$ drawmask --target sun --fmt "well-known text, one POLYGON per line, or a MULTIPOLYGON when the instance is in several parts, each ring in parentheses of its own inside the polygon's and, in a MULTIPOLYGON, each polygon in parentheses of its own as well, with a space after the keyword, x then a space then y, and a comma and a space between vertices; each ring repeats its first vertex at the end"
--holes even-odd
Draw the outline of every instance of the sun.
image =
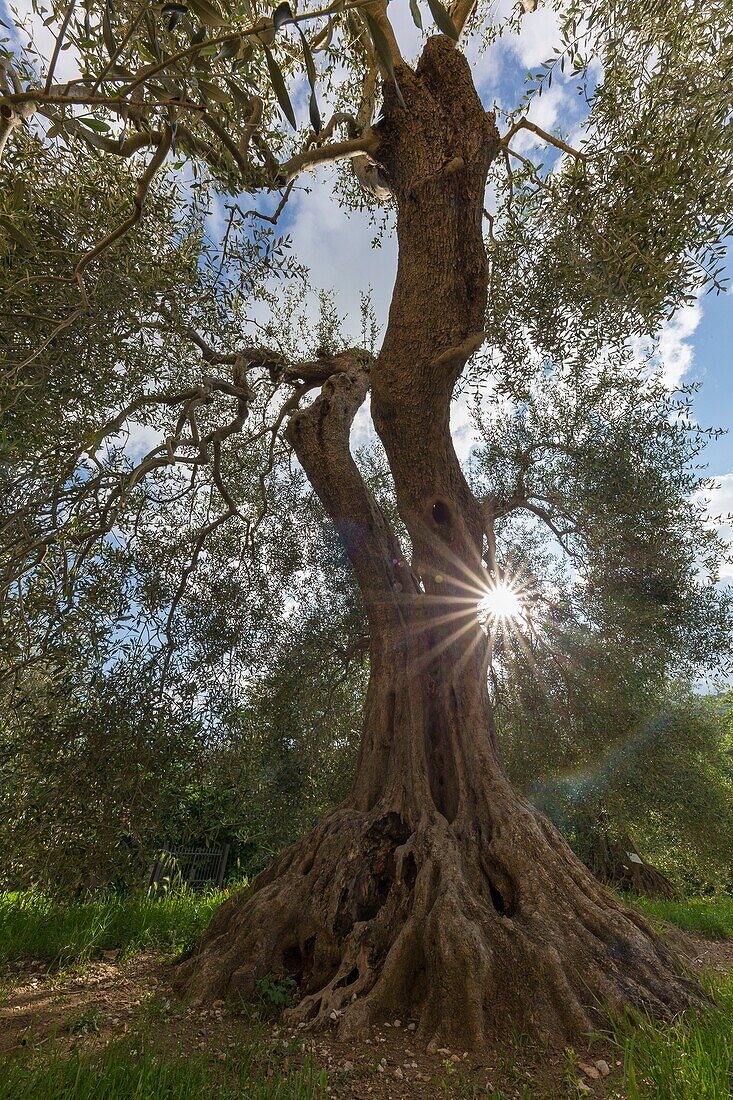
POLYGON ((522 618, 524 609, 518 591, 509 584, 500 581, 491 585, 477 605, 478 618, 482 621, 488 621, 495 624, 515 622, 522 618))

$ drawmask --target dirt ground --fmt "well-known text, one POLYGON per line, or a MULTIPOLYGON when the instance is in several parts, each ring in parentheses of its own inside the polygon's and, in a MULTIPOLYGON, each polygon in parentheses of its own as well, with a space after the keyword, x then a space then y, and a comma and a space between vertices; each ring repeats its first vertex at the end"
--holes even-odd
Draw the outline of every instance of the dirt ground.
MULTIPOLYGON (((153 1036, 161 1050, 195 1052, 223 1071, 233 1051, 245 1044, 256 1049, 256 1058, 268 1075, 301 1062, 309 1053, 318 1068, 327 1068, 332 1096, 349 1100, 428 1100, 450 1097, 481 1097, 497 1088, 508 1097, 622 1097, 620 1053, 608 1039, 599 1038, 572 1051, 556 1052, 517 1042, 480 1060, 462 1051, 444 1049, 428 1052, 414 1041, 414 1025, 408 1019, 387 1022, 355 1047, 328 1035, 310 1036, 257 1014, 233 1012, 223 1001, 204 1009, 192 1009, 171 995, 168 982, 169 960, 146 953, 124 960, 111 953, 76 973, 49 975, 43 967, 30 961, 6 967, 0 978, 0 1055, 26 1057, 33 1051, 97 1049, 122 1036, 139 1035, 144 1042, 153 1036)), ((733 941, 720 942, 676 933, 674 939, 695 966, 724 971, 733 969, 733 941)))

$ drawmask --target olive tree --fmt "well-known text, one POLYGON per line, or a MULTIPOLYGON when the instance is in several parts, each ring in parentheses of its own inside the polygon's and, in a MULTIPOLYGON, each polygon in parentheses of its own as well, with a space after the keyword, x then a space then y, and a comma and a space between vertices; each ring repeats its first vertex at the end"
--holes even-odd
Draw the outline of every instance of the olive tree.
MULTIPOLYGON (((345 182, 341 201, 384 203, 395 211, 399 257, 386 332, 376 355, 369 347, 320 346, 304 354, 270 327, 264 340, 200 310, 195 294, 159 300, 155 313, 160 342, 197 347, 210 371, 198 386, 148 390, 110 417, 75 455, 81 465, 136 411, 162 405, 177 412, 166 438, 133 468, 76 480, 77 501, 92 482, 94 508, 51 509, 28 551, 67 539, 70 512, 78 545, 103 535, 117 503, 162 468, 209 469, 223 509, 198 524, 190 566, 199 562, 206 539, 225 523, 242 522, 246 542, 267 506, 242 507, 224 473, 225 455, 238 439, 267 443, 261 474, 264 497, 285 449, 291 449, 345 545, 368 620, 370 674, 352 793, 311 833, 278 856, 249 893, 220 908, 194 957, 180 967, 179 980, 199 998, 248 992, 263 975, 283 968, 297 977, 301 993, 291 1019, 356 1035, 395 1011, 415 1019, 421 1041, 480 1045, 510 1021, 560 1041, 591 1027, 599 1002, 673 1012, 698 995, 657 931, 603 890, 548 821, 511 785, 502 762, 486 677, 489 643, 475 606, 496 584, 497 520, 536 506, 521 487, 506 500, 473 492, 457 456, 449 424, 451 400, 461 386, 485 383, 519 396, 551 362, 573 373, 634 337, 653 337, 663 319, 705 285, 720 286, 721 242, 731 222, 727 80, 733 43, 723 0, 694 5, 643 0, 558 5, 562 46, 527 83, 527 96, 507 118, 487 109, 477 92, 466 44, 477 35, 490 56, 500 30, 482 2, 427 0, 439 33, 426 35, 415 63, 404 57, 385 2, 357 0, 296 12, 286 2, 269 11, 191 0, 151 8, 125 3, 76 6, 35 8, 55 36, 48 54, 6 50, 2 63, 1 138, 8 156, 24 124, 108 158, 127 158, 139 171, 128 215, 102 237, 83 238, 64 284, 75 300, 30 325, 9 372, 13 386, 95 307, 92 274, 102 256, 139 225, 155 178, 167 162, 201 167, 233 194, 279 191, 278 205, 232 210, 231 227, 277 220, 302 172, 319 164, 349 161, 355 186, 345 182), (584 132, 574 145, 529 120, 527 103, 569 66, 589 106, 584 132), (372 421, 385 452, 400 522, 379 506, 349 448, 352 423, 369 392, 372 421), (287 83, 302 70, 308 82, 310 128, 294 142, 280 117, 298 126, 287 83), (545 142, 554 162, 545 168, 516 148, 526 129, 545 142), (226 423, 206 422, 212 403, 229 400, 234 410, 226 423), (322 86, 331 90, 337 110, 321 120, 322 86), (58 77, 59 58, 79 61, 75 77, 58 77)), ((30 217, 11 189, 2 222, 18 251, 27 248, 30 217)), ((220 263, 235 279, 239 259, 224 240, 220 263)), ((551 531, 559 525, 551 502, 541 517, 551 531)), ((411 3, 417 24, 429 14, 411 3)), ((15 293, 33 293, 21 278, 15 293)))

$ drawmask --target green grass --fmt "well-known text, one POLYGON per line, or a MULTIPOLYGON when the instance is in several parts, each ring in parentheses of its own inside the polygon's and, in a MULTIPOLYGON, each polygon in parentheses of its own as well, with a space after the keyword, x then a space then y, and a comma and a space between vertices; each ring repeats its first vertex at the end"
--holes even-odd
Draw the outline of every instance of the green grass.
POLYGON ((634 896, 632 900, 646 915, 667 921, 684 930, 715 938, 733 938, 733 895, 718 895, 710 898, 691 898, 675 901, 660 899, 650 899, 634 896))
MULTIPOLYGON (((289 1050, 276 1059, 259 1044, 238 1046, 225 1062, 211 1062, 203 1054, 161 1053, 139 1035, 112 1042, 102 1052, 36 1053, 29 1058, 0 1060, 0 1100, 49 1100, 56 1097, 72 1097, 76 1100, 214 1100, 324 1100, 327 1079, 309 1063, 298 1069, 289 1050)), ((0 962, 34 957, 55 966, 82 963, 108 949, 128 953, 142 949, 182 951, 192 946, 225 896, 221 891, 202 894, 182 892, 155 899, 137 895, 93 898, 85 901, 59 903, 34 892, 0 895, 0 962)), ((687 1013, 671 1023, 636 1016, 612 1023, 613 1036, 624 1064, 623 1086, 617 1096, 629 1100, 729 1100, 733 1093, 733 974, 716 978, 714 1009, 687 1013)), ((649 916, 712 937, 733 937, 733 897, 720 896, 675 902, 634 898, 633 903, 649 916)), ((86 1036, 96 1030, 94 1019, 83 1016, 74 1024, 73 1035, 86 1036)))
POLYGON ((201 893, 180 891, 156 899, 143 895, 104 896, 72 902, 57 902, 38 892, 0 894, 0 963, 29 958, 60 966, 83 963, 107 950, 119 950, 122 954, 151 949, 180 953, 192 947, 207 925, 214 911, 226 896, 220 890, 201 893))
POLYGON ((153 1050, 135 1049, 133 1038, 109 1045, 101 1052, 46 1056, 43 1060, 29 1063, 8 1060, 0 1063, 0 1100, 55 1100, 66 1096, 77 1100, 236 1100, 319 1100, 326 1097, 326 1075, 307 1062, 302 1069, 285 1067, 270 1077, 246 1055, 222 1064, 212 1065, 203 1056, 179 1053, 163 1055, 153 1050))
POLYGON ((706 1011, 688 1011, 671 1024, 644 1018, 613 1024, 615 1038, 623 1054, 624 1066, 624 1086, 621 1095, 628 1100, 729 1100, 733 1093, 733 975, 716 981, 714 992, 716 1008, 706 1011))

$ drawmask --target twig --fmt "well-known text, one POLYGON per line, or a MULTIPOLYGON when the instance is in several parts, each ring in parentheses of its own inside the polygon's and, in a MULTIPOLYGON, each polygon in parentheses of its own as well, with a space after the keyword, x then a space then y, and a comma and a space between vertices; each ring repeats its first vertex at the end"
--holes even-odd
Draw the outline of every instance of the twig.
POLYGON ((47 94, 50 90, 53 80, 53 76, 65 35, 67 30, 75 4, 75 0, 70 0, 56 40, 52 56, 50 62, 47 76, 44 87, 44 92, 47 94))
POLYGON ((583 161, 588 159, 587 154, 572 147, 565 142, 544 130, 526 118, 522 118, 516 123, 512 127, 508 132, 501 140, 500 145, 508 149, 509 140, 521 129, 526 129, 534 133, 543 139, 546 143, 550 144, 577 159, 583 161))

